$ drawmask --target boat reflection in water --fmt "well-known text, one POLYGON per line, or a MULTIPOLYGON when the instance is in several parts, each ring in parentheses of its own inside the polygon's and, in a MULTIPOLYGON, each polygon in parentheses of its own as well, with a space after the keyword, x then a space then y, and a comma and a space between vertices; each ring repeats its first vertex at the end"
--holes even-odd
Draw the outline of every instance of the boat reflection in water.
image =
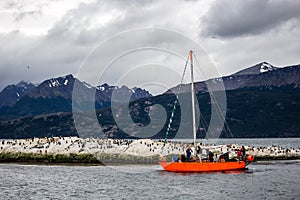
POLYGON ((159 173, 162 175, 168 174, 172 174, 182 176, 186 176, 198 174, 202 175, 205 174, 253 174, 254 172, 253 170, 245 168, 247 169, 243 170, 234 170, 218 171, 214 171, 198 172, 172 172, 164 170, 159 170, 159 173))

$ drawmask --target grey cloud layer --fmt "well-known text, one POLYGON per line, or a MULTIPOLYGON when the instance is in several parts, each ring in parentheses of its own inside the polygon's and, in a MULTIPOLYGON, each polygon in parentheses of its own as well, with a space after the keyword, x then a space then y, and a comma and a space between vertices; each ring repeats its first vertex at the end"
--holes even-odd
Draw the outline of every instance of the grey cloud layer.
MULTIPOLYGON (((120 32, 136 28, 154 26, 172 29, 191 37, 200 43, 215 60, 222 74, 227 74, 238 70, 242 67, 246 67, 261 61, 268 61, 275 65, 283 65, 296 64, 300 62, 299 57, 300 47, 299 43, 300 27, 300 1, 281 1, 247 0, 239 1, 227 0, 214 2, 204 17, 200 13, 205 11, 204 7, 205 1, 183 1, 179 0, 173 1, 164 0, 150 1, 121 1, 116 0, 108 1, 97 0, 93 3, 82 3, 76 8, 65 13, 45 35, 26 35, 21 31, 16 30, 8 33, 0 33, 0 89, 9 84, 18 82, 22 80, 28 80, 37 83, 47 78, 59 76, 71 73, 76 74, 83 60, 96 45, 109 37, 120 32), (221 36, 212 41, 211 36, 221 36), (29 70, 26 66, 30 66, 29 70)), ((163 43, 168 39, 162 34, 152 43, 163 43)), ((47 6, 28 11, 43 14, 47 6)), ((37 20, 34 16, 25 16, 27 20, 32 17, 32 20, 37 20)), ((113 44, 118 46, 122 49, 122 44, 113 44)), ((7 6, 16 6, 13 2, 7 6)), ((17 23, 22 23, 22 16, 17 23)))
POLYGON ((214 5, 210 9, 206 15, 201 21, 203 26, 202 34, 206 35, 228 37, 232 37, 242 35, 246 35, 259 34, 275 28, 290 20, 297 21, 298 24, 300 20, 300 1, 290 0, 245 0, 241 1, 233 0, 228 0, 224 1, 216 1, 214 5))
POLYGON ((25 17, 29 15, 33 15, 37 17, 41 16, 42 14, 42 10, 45 5, 45 3, 43 2, 38 3, 38 4, 29 10, 25 10, 24 7, 24 3, 23 1, 11 0, 13 1, 7 1, 2 3, 4 4, 3 6, 4 8, 13 9, 14 11, 14 16, 16 21, 22 20, 25 17))
MULTIPOLYGON (((77 9, 73 9, 68 12, 49 30, 46 35, 36 36, 27 36, 18 30, 5 34, 0 34, 0 40, 2 45, 0 47, 0 90, 6 85, 19 82, 21 80, 29 80, 37 83, 47 78, 63 75, 70 73, 76 74, 76 73, 84 59, 95 46, 104 40, 113 35, 126 30, 139 27, 152 26, 164 26, 173 22, 173 28, 177 23, 179 27, 182 23, 179 21, 174 21, 170 16, 171 12, 165 12, 166 5, 169 4, 168 1, 158 1, 154 2, 150 1, 143 2, 137 1, 103 1, 99 0, 94 3, 86 4, 82 2, 77 9), (107 16, 113 12, 117 12, 117 16, 104 24, 97 24, 97 20, 105 21, 107 16), (26 67, 30 65, 30 70, 26 67)), ((175 11, 180 6, 175 4, 172 10, 175 11)), ((17 7, 22 5, 15 4, 11 4, 10 7, 17 7)), ((163 42, 159 38, 157 42, 163 42)), ((186 2, 180 2, 182 5, 186 2)))

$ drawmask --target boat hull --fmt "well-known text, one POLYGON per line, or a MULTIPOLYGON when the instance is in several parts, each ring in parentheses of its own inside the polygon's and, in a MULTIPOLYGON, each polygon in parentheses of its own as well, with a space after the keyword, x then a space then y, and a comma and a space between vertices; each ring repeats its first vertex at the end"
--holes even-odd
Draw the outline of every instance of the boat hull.
POLYGON ((165 171, 176 172, 205 172, 222 171, 226 171, 245 170, 246 168, 246 164, 244 161, 228 162, 209 162, 205 163, 189 162, 167 162, 163 161, 159 163, 162 167, 163 167, 165 171))

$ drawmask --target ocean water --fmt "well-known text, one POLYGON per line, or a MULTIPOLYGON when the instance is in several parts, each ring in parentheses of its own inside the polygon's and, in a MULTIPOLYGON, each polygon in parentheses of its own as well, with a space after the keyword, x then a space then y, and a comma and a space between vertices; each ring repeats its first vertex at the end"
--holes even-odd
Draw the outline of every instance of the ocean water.
POLYGON ((299 199, 300 195, 300 161, 287 162, 283 162, 259 164, 260 165, 250 165, 248 170, 244 172, 212 173, 174 173, 162 171, 158 165, 142 166, 119 166, 114 168, 103 166, 56 166, 34 165, 0 164, 0 199, 299 199), (147 168, 149 171, 142 173, 132 173, 132 172, 147 168), (132 171, 131 173, 125 172, 129 167, 132 171))
POLYGON ((158 165, 141 165, 105 166, 90 166, 36 165, 8 164, 0 164, 0 199, 252 199, 300 199, 300 160, 292 161, 275 161, 255 163, 249 165, 247 171, 222 173, 176 173, 166 172, 158 165))

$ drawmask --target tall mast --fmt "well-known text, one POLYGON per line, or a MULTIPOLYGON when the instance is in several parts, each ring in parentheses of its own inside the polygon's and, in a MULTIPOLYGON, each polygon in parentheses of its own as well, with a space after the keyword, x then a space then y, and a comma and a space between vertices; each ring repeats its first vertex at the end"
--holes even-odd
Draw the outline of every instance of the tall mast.
POLYGON ((191 73, 191 91, 192 107, 192 114, 193 130, 194 144, 194 148, 196 145, 196 125, 195 108, 195 103, 194 92, 195 94, 194 89, 194 81, 193 64, 193 52, 191 49, 190 53, 190 57, 191 73))

